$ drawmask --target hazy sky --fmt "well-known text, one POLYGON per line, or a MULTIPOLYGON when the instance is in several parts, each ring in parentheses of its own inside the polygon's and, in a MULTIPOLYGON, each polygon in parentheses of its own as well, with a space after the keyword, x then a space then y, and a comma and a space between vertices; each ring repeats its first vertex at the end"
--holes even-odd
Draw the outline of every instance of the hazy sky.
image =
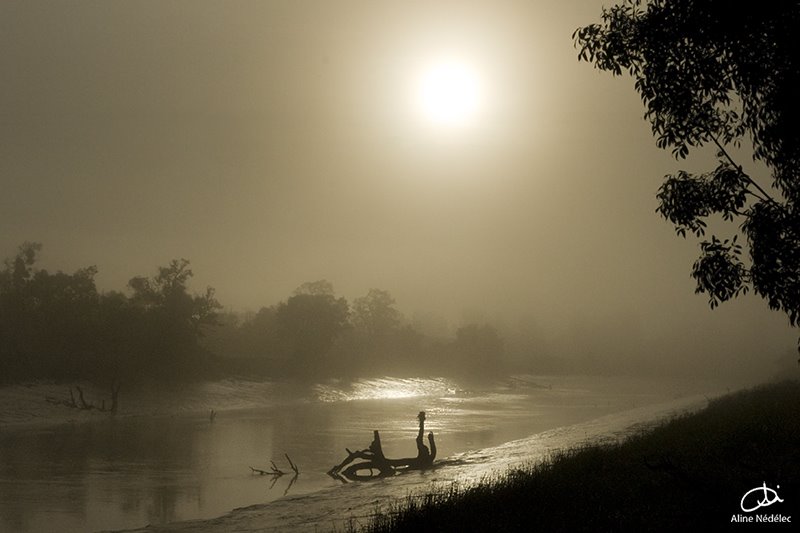
MULTIPOLYGON (((192 261, 197 291, 211 284, 223 305, 251 310, 286 298, 300 283, 326 278, 349 300, 374 287, 390 290, 403 312, 442 315, 455 324, 468 320, 495 320, 510 329, 526 328, 578 350, 603 342, 609 350, 634 350, 648 357, 708 360, 726 367, 726 353, 735 349, 768 366, 774 356, 792 348, 797 334, 753 295, 711 313, 688 274, 698 251, 695 241, 676 238, 671 227, 656 215, 654 195, 664 175, 682 166, 656 147, 630 78, 615 79, 577 61, 570 34, 576 27, 599 20, 601 1, 385 1, 369 0, 203 1, 4 1, 0 3, 0 252, 8 258, 25 239, 44 243, 43 266, 70 271, 95 263, 101 289, 123 289, 127 280, 182 256, 192 261), (475 92, 472 113, 451 124, 441 124, 421 105, 420 85, 437 65, 464 67, 475 92)), ((710 164, 707 153, 683 166, 700 169, 710 164)))

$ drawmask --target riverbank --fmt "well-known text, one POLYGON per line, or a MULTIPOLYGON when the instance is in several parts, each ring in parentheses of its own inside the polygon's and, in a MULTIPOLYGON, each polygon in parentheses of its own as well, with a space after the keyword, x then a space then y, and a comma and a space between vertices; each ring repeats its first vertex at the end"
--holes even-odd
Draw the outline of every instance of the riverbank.
POLYGON ((800 518, 800 381, 787 381, 738 392, 710 401, 707 409, 680 416, 651 429, 643 430, 620 443, 594 444, 552 453, 546 461, 516 469, 462 489, 455 484, 443 490, 409 496, 404 502, 377 516, 365 528, 353 523, 349 530, 376 532, 403 531, 504 531, 674 531, 682 529, 714 531, 765 526, 789 531, 800 518), (759 505, 759 501, 776 503, 750 512, 743 511, 743 497, 749 490, 765 485, 776 493, 760 490, 750 494, 752 502, 744 501, 745 510, 759 505))

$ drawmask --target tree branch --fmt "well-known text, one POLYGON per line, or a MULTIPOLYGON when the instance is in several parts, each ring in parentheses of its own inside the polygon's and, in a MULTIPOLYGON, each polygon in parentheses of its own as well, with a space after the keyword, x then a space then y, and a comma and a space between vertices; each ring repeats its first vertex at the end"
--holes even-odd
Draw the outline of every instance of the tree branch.
POLYGON ((752 191, 748 189, 745 189, 745 194, 748 194, 762 201, 769 201, 765 198, 755 192, 752 191))
MULTIPOLYGON (((765 197, 761 200, 769 201, 775 203, 777 202, 756 182, 747 174, 744 171, 742 166, 736 163, 714 134, 707 130, 707 133, 717 147, 734 168, 736 168, 742 176, 760 192, 765 197)), ((750 193, 756 195, 754 193, 750 193)))

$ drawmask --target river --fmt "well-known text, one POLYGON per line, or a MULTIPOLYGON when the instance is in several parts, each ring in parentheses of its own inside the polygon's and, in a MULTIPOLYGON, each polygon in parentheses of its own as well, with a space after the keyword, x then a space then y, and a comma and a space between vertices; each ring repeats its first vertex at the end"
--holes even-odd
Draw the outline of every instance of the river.
POLYGON ((722 389, 714 383, 624 378, 520 375, 497 380, 488 385, 473 385, 442 378, 381 378, 310 385, 229 380, 186 387, 179 391, 142 390, 120 394, 121 410, 115 417, 45 404, 44 395, 67 394, 66 386, 5 387, 0 392, 6 411, 0 418, 0 532, 77 532, 126 529, 192 520, 169 530, 184 528, 198 531, 253 530, 323 530, 351 515, 362 519, 377 506, 434 483, 471 482, 514 463, 543 458, 549 450, 599 438, 616 438, 637 424, 705 403, 702 395, 722 389), (365 448, 378 428, 387 457, 415 456, 416 415, 421 409, 427 412, 427 430, 435 432, 439 459, 449 459, 452 464, 430 472, 409 474, 373 483, 342 484, 325 473, 346 456, 345 448, 365 448), (270 471, 272 462, 287 474, 276 477, 254 474, 250 467, 270 471), (287 456, 298 466, 300 474, 294 477, 287 456))

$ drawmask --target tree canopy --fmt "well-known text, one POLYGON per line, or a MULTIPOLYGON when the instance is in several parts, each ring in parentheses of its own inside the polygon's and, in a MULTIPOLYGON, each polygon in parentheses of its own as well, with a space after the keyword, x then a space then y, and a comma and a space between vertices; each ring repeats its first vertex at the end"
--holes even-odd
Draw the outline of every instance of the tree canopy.
POLYGON ((310 373, 324 360, 336 340, 348 325, 349 305, 345 298, 336 298, 332 284, 325 280, 302 284, 286 302, 281 302, 277 307, 275 314, 278 335, 285 347, 286 351, 292 355, 298 365, 310 373))
POLYGON ((100 293, 95 284, 96 267, 90 266, 69 274, 59 271, 52 273, 35 265, 42 248, 42 244, 26 242, 20 246, 16 256, 7 260, 0 274, 0 382, 36 378, 108 380, 123 378, 130 381, 136 376, 187 379, 196 377, 200 360, 207 356, 199 343, 203 327, 214 323, 218 305, 211 287, 202 295, 190 295, 187 284, 192 275, 187 259, 175 260, 152 277, 135 277, 128 283, 133 292, 130 297, 118 292, 100 293))
POLYGON ((660 215, 674 225, 678 235, 704 237, 709 217, 716 215, 727 221, 738 221, 746 242, 747 254, 736 236, 725 240, 714 236, 700 243, 701 254, 691 272, 697 283, 696 292, 708 294, 711 307, 752 289, 766 300, 771 308, 786 313, 793 327, 800 323, 800 115, 795 101, 800 80, 800 59, 795 41, 800 21, 800 2, 782 0, 754 5, 716 0, 628 0, 602 11, 601 22, 577 29, 573 35, 579 59, 593 63, 596 68, 618 75, 626 73, 633 77, 659 148, 671 149, 677 159, 684 159, 692 148, 708 145, 716 150, 718 165, 701 175, 682 171, 667 176, 657 194, 660 215), (768 176, 750 176, 732 156, 731 146, 738 147, 752 145, 752 157, 766 166, 768 176))
POLYGON ((401 322, 401 314, 395 307, 395 300, 388 291, 373 288, 368 291, 367 295, 357 298, 353 301, 352 320, 356 327, 373 336, 385 337, 398 330, 401 322))
POLYGON ((187 259, 176 259, 157 269, 149 276, 134 276, 128 283, 128 292, 101 291, 95 286, 96 267, 90 266, 71 273, 50 272, 38 266, 41 244, 26 242, 0 268, 0 383, 45 379, 92 382, 119 386, 154 381, 164 384, 243 375, 314 379, 392 373, 437 375, 468 370, 502 368, 503 344, 496 331, 487 326, 461 328, 453 341, 425 336, 406 323, 389 291, 373 288, 350 304, 344 297, 337 296, 330 281, 322 280, 302 284, 285 300, 250 313, 221 312, 212 287, 196 295, 189 287, 193 274, 187 259))

